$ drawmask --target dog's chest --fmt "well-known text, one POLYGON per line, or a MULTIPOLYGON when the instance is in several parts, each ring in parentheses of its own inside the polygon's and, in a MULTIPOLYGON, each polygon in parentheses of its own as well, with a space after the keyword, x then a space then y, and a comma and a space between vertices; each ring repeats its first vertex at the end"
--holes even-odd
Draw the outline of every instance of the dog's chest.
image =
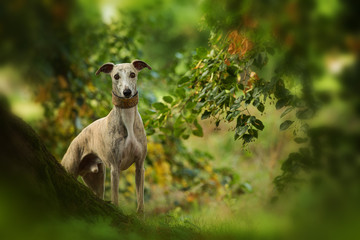
POLYGON ((143 147, 140 140, 142 136, 141 137, 141 132, 137 127, 135 123, 135 119, 128 118, 123 120, 121 124, 115 127, 111 132, 112 137, 110 153, 111 156, 109 156, 114 163, 119 164, 120 169, 124 170, 131 166, 137 159, 142 159, 143 147))

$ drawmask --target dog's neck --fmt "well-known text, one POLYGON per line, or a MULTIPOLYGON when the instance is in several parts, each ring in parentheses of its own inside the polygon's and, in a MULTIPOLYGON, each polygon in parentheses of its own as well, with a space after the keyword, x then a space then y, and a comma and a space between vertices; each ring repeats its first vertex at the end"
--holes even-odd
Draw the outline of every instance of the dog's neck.
POLYGON ((125 127, 127 131, 127 136, 130 137, 130 138, 134 136, 134 131, 133 131, 136 114, 137 110, 138 98, 138 92, 136 91, 135 95, 130 98, 125 98, 118 96, 113 90, 112 92, 112 102, 114 106, 113 109, 111 116, 112 120, 112 125, 113 125, 111 129, 117 129, 121 132, 121 126, 125 127))
POLYGON ((110 118, 112 118, 110 122, 110 124, 115 125, 110 129, 119 129, 119 127, 123 126, 125 127, 127 132, 127 136, 130 138, 134 137, 134 124, 137 112, 137 106, 135 106, 131 108, 124 109, 116 106, 114 106, 112 112, 111 110, 110 118))
POLYGON ((112 92, 112 102, 114 106, 124 109, 131 108, 137 105, 138 103, 138 92, 136 91, 135 95, 129 98, 126 98, 118 96, 113 90, 112 92))

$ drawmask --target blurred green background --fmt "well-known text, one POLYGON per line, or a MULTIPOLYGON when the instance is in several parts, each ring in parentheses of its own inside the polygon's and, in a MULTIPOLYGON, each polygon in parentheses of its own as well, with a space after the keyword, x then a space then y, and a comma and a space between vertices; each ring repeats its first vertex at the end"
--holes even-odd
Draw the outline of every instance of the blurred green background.
MULTIPOLYGON (((14 0, 3 2, 0 11, 0 97, 8 103, 12 111, 31 125, 40 136, 51 153, 60 161, 71 141, 82 129, 95 120, 105 116, 112 109, 110 80, 107 76, 95 77, 95 71, 105 62, 121 63, 139 59, 148 63, 154 70, 141 72, 138 83, 140 95, 139 110, 144 122, 148 137, 148 153, 145 165, 145 202, 147 221, 153 224, 189 226, 209 238, 223 237, 286 238, 307 238, 346 239, 358 236, 360 188, 360 129, 358 116, 360 112, 359 87, 360 22, 357 15, 360 5, 355 1, 324 0, 314 1, 287 0, 275 1, 158 0, 150 1, 80 0, 76 1, 44 0, 14 0)), ((38 225, 23 236, 19 232, 13 237, 46 238, 56 231, 58 238, 117 238, 119 233, 104 222, 90 223, 55 219, 39 229, 38 225)), ((128 214, 134 213, 136 206, 134 171, 133 166, 120 176, 120 208, 128 214)), ((13 213, 4 211, 0 216, 0 227, 7 228, 6 219, 13 213)), ((106 180, 106 199, 110 200, 109 179, 106 180)), ((0 211, 6 209, 8 203, 4 199, 0 204, 0 211)), ((139 237, 128 232, 124 236, 135 239, 139 237)), ((189 237, 179 234, 179 238, 189 237)))

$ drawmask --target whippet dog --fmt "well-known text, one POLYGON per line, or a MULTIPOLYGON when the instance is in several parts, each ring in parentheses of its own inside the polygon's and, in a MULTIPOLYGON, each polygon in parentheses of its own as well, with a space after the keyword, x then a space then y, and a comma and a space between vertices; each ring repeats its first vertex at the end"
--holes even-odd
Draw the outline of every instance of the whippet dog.
POLYGON ((97 70, 96 75, 102 72, 110 75, 112 80, 112 98, 113 108, 107 116, 92 123, 80 132, 80 133, 71 143, 63 158, 61 163, 69 173, 73 174, 76 178, 80 175, 83 179, 86 185, 99 197, 104 199, 106 166, 110 167, 111 171, 111 200, 114 205, 118 205, 119 172, 128 169, 134 162, 136 167, 136 172, 135 176, 137 199, 137 212, 144 212, 144 162, 147 151, 147 140, 142 120, 137 108, 138 98, 139 95, 136 86, 139 71, 146 67, 151 70, 150 66, 144 62, 139 60, 135 60, 130 63, 117 64, 109 63, 104 64, 97 70))

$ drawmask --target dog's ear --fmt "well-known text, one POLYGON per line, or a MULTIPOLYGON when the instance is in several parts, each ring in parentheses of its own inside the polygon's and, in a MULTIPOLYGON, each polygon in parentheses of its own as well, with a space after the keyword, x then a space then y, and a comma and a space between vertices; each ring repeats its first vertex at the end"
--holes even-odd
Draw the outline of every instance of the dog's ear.
POLYGON ((152 68, 146 63, 140 60, 135 60, 131 62, 133 63, 132 64, 135 68, 136 69, 139 71, 146 67, 147 68, 150 70, 152 70, 152 68))
POLYGON ((96 75, 100 74, 100 72, 103 72, 108 74, 109 73, 113 70, 114 64, 112 63, 107 63, 103 64, 96 72, 96 75))

